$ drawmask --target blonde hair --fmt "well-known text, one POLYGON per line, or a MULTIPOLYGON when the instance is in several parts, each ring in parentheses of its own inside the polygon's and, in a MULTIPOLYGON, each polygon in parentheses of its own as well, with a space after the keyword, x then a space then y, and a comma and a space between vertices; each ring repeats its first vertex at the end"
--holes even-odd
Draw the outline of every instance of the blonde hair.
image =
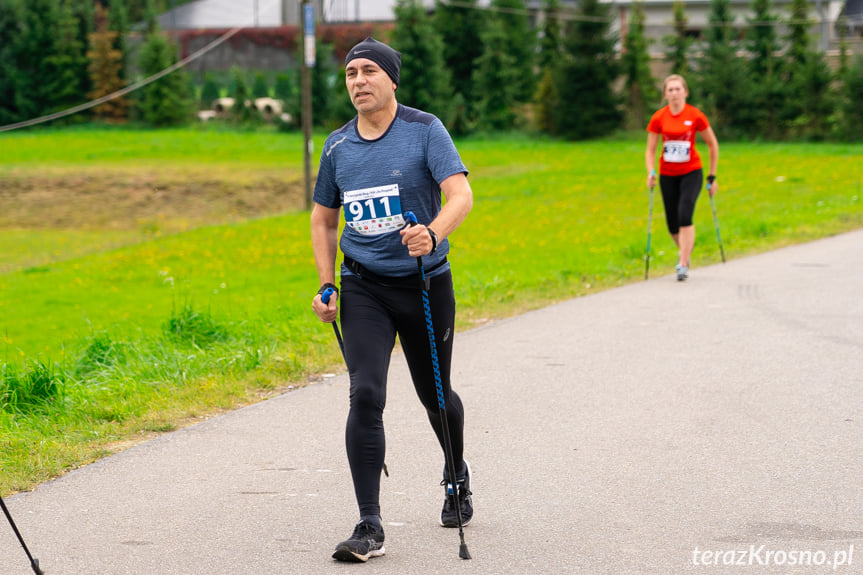
POLYGON ((663 85, 662 93, 664 98, 664 96, 667 86, 670 81, 677 81, 681 82, 687 94, 689 93, 689 89, 685 79, 681 75, 677 74, 672 74, 665 78, 663 85))

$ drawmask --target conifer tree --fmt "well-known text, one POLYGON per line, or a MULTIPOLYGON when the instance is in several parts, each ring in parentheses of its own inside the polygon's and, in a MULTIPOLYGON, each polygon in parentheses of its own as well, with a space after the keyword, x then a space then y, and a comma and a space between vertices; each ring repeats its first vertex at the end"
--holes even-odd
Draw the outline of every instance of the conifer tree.
POLYGON ((265 75, 261 72, 256 72, 253 79, 252 94, 253 98, 263 98, 270 97, 270 90, 265 75))
POLYGON ((860 104, 863 100, 863 55, 858 55, 848 69, 843 79, 841 95, 841 124, 837 129, 838 133, 847 141, 863 141, 863 108, 860 104))
POLYGON ((625 86, 625 93, 624 100, 627 113, 627 127, 631 130, 646 127, 645 117, 648 111, 659 99, 655 81, 651 74, 647 40, 644 33, 645 15, 644 11, 643 0, 636 0, 631 6, 628 30, 624 45, 624 52, 621 57, 625 86))
POLYGON ((57 102, 57 93, 58 65, 60 61, 57 45, 59 14, 59 2, 55 0, 29 0, 23 3, 18 25, 19 29, 12 47, 12 65, 15 69, 15 83, 14 106, 18 109, 20 119, 28 119, 59 111, 60 107, 57 102))
POLYGON ((89 33, 90 25, 82 20, 89 17, 89 10, 81 10, 81 5, 71 0, 61 0, 58 7, 56 27, 57 33, 55 39, 56 53, 48 57, 55 69, 53 107, 57 109, 65 109, 83 103, 90 88, 90 80, 87 72, 88 64, 86 53, 89 38, 85 33, 89 33))
POLYGON ((396 95, 399 102, 408 106, 418 108, 435 115, 448 125, 452 117, 452 92, 449 72, 444 66, 442 41, 435 29, 421 1, 417 0, 397 0, 395 8, 396 26, 392 34, 392 47, 402 53, 402 61, 399 84, 396 95))
POLYGON ((513 56, 517 73, 517 91, 516 95, 519 102, 527 103, 532 100, 536 86, 536 72, 534 68, 536 63, 536 49, 537 39, 535 31, 530 24, 526 0, 491 0, 490 7, 497 11, 494 17, 502 26, 504 35, 507 40, 506 51, 513 56))
POLYGON ((15 48, 18 44, 19 25, 23 10, 20 0, 0 0, 0 126, 14 123, 23 119, 16 102, 18 89, 17 83, 18 69, 16 65, 16 52, 15 48))
POLYGON ((730 0, 711 0, 707 40, 700 63, 699 86, 700 90, 695 94, 695 100, 703 100, 701 107, 707 114, 714 129, 722 135, 724 129, 728 131, 738 127, 736 114, 748 104, 745 100, 742 85, 745 80, 743 64, 736 56, 738 41, 730 0))
POLYGON ((543 74, 540 79, 535 97, 535 127, 541 132, 552 135, 556 135, 558 131, 556 123, 557 108, 559 104, 559 95, 556 80, 555 67, 547 67, 543 69, 543 74))
MULTIPOLYGON (((193 115, 193 101, 190 82, 184 70, 180 69, 168 74, 138 90, 135 109, 142 120, 152 126, 159 127, 181 125, 190 121, 193 115)), ((149 77, 166 70, 178 61, 176 47, 160 29, 153 13, 149 17, 146 39, 140 51, 138 64, 144 77, 149 77)))
POLYGON ((335 91, 333 87, 337 82, 339 72, 332 57, 334 50, 333 44, 325 42, 320 39, 316 39, 316 65, 311 71, 311 81, 313 116, 313 125, 332 127, 332 115, 338 91, 345 92, 343 81, 335 91))
POLYGON ((791 94, 784 101, 784 119, 792 136, 815 140, 824 139, 829 130, 829 122, 833 109, 835 96, 831 89, 832 76, 822 54, 812 48, 809 33, 809 8, 807 0, 792 0, 788 25, 789 31, 785 82, 791 94))
POLYGON ((296 78, 297 72, 291 69, 292 74, 286 73, 281 73, 276 76, 274 90, 274 97, 282 101, 283 111, 291 116, 295 120, 299 118, 299 90, 296 78))
POLYGON ((116 33, 116 37, 114 43, 114 48, 120 52, 121 56, 121 68, 118 76, 125 82, 128 78, 128 46, 127 37, 130 31, 128 11, 126 0, 109 0, 108 8, 109 22, 108 29, 116 33))
POLYGON ((789 33, 787 37, 788 46, 788 53, 792 74, 796 65, 804 66, 807 59, 807 55, 810 50, 810 39, 808 30, 810 25, 808 10, 809 9, 807 0, 792 0, 790 11, 790 18, 788 22, 789 33))
MULTIPOLYGON (((97 4, 95 16, 96 24, 96 30, 90 36, 90 49, 87 54, 89 61, 89 66, 88 70, 91 78, 92 90, 87 96, 91 99, 98 99, 113 93, 123 88, 123 81, 120 76, 122 68, 122 53, 115 48, 117 32, 110 30, 107 11, 97 4)), ((125 97, 118 97, 102 104, 94 109, 93 113, 96 118, 118 123, 127 119, 128 104, 125 97)))
POLYGON ((561 48, 560 11, 560 0, 545 0, 543 6, 544 18, 540 43, 539 62, 540 74, 540 78, 545 74, 545 70, 554 67, 560 59, 561 48))
POLYGON ((475 73, 474 82, 480 98, 477 104, 478 114, 477 129, 490 132, 511 130, 515 125, 516 116, 515 109, 518 99, 518 80, 519 70, 515 60, 516 56, 506 49, 509 41, 502 20, 493 14, 483 31, 482 40, 484 50, 475 73))
POLYGON ((244 70, 236 66, 231 69, 232 83, 235 91, 230 95, 234 99, 234 103, 230 111, 230 118, 233 123, 239 125, 247 125, 253 123, 256 118, 254 107, 252 92, 248 84, 244 70))
POLYGON ((211 72, 205 73, 199 104, 199 109, 209 109, 213 105, 214 101, 221 97, 220 88, 215 77, 211 72))
POLYGON ((562 42, 559 15, 560 5, 559 0, 545 0, 543 7, 544 19, 540 42, 539 65, 539 78, 534 100, 535 127, 542 132, 550 134, 556 134, 555 113, 559 98, 556 82, 557 75, 556 70, 561 59, 562 49, 562 42))
POLYGON ((619 98, 612 87, 619 74, 619 67, 616 61, 614 50, 615 41, 610 32, 609 6, 597 0, 582 0, 577 11, 578 18, 570 23, 566 33, 565 48, 561 63, 557 70, 556 84, 559 95, 559 105, 556 109, 555 122, 558 133, 566 138, 575 140, 588 139, 608 135, 620 127, 621 117, 619 98))
POLYGON ((847 34, 848 36, 848 22, 846 17, 842 16, 837 20, 836 27, 839 39, 839 64, 837 74, 840 78, 844 78, 845 74, 849 71, 849 50, 847 34))
POLYGON ((334 91, 331 105, 330 120, 327 125, 331 130, 342 126, 356 116, 356 110, 347 91, 344 87, 346 84, 346 76, 345 67, 340 67, 337 85, 339 89, 334 91))
POLYGON ((791 120, 791 135, 796 137, 814 141, 821 141, 827 138, 831 130, 831 124, 836 96, 831 87, 833 76, 821 53, 812 51, 807 54, 805 62, 798 70, 794 76, 790 87, 793 97, 786 101, 790 107, 790 111, 797 113, 791 120))
POLYGON ((460 102, 461 110, 459 127, 452 126, 454 133, 465 132, 473 116, 472 103, 481 96, 475 93, 473 82, 473 75, 483 51, 481 36, 485 23, 486 12, 477 6, 477 0, 466 0, 455 5, 437 0, 433 19, 434 27, 441 39, 442 43, 444 65, 450 74, 455 103, 460 102))
POLYGON ((739 116, 742 126, 748 126, 747 132, 773 140, 780 136, 781 130, 779 113, 788 94, 785 83, 782 78, 782 61, 778 55, 780 48, 776 31, 778 16, 772 13, 772 0, 753 0, 751 7, 753 15, 748 21, 750 26, 747 41, 749 56, 747 63, 749 81, 745 87, 750 93, 751 105, 740 111, 739 116))
POLYGON ((667 49, 666 56, 666 61, 671 63, 670 74, 677 74, 687 77, 691 70, 689 60, 689 49, 692 41, 687 34, 687 28, 688 20, 686 16, 684 0, 674 0, 672 8, 673 16, 673 25, 674 33, 663 38, 663 43, 667 49))

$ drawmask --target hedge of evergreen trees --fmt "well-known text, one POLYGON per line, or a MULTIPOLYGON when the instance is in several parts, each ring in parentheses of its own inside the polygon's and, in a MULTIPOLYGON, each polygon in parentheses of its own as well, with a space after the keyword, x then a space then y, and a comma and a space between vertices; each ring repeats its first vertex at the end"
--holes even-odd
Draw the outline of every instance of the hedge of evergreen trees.
MULTIPOLYGON (((156 15, 167 8, 171 0, 106 0, 91 2, 76 0, 0 0, 0 127, 63 111, 110 94, 140 78, 130 78, 133 63, 139 75, 145 78, 177 63, 177 47, 158 27, 156 15), (131 30, 130 22, 144 22, 146 26, 140 33, 146 38, 133 58, 127 41, 131 30)), ((188 122, 193 112, 189 81, 184 72, 180 70, 146 86, 125 98, 110 101, 86 113, 73 116, 65 122, 86 121, 93 117, 109 122, 125 122, 131 118, 152 126, 176 125, 188 122)))
MULTIPOLYGON (((659 89, 662 79, 652 77, 649 52, 663 51, 671 71, 685 75, 691 91, 690 102, 705 110, 719 136, 750 139, 863 140, 863 57, 850 55, 843 45, 838 65, 829 66, 808 35, 812 25, 807 0, 793 0, 789 10, 779 14, 770 0, 751 0, 750 12, 742 22, 734 20, 729 0, 711 0, 710 20, 702 40, 688 38, 685 2, 674 1, 672 35, 652 44, 645 38, 643 5, 633 3, 624 39, 612 35, 610 5, 596 0, 580 0, 575 10, 557 0, 543 0, 544 19, 538 28, 531 25, 525 0, 491 0, 489 8, 480 8, 477 0, 439 1, 431 14, 416 0, 397 0, 395 27, 387 40, 403 53, 402 81, 397 93, 399 101, 437 114, 456 135, 519 130, 540 132, 567 139, 599 138, 621 129, 642 130, 652 112, 662 105, 659 89)), ((176 63, 178 48, 158 26, 155 16, 170 0, 0 0, 0 126, 56 112, 103 96, 176 63), (129 50, 130 22, 146 22, 135 31, 144 41, 133 53, 129 50)), ((189 75, 182 68, 149 85, 66 121, 133 121, 152 126, 175 125, 193 121, 197 98, 205 103, 226 92, 208 73, 196 99, 189 75)), ((353 111, 342 89, 344 68, 332 56, 332 46, 318 43, 318 66, 313 72, 315 124, 331 127, 352 117, 353 111)), ((287 70, 277 76, 272 89, 260 71, 233 71, 227 95, 266 93, 285 100, 285 110, 296 117, 299 110, 298 72, 287 70), (253 89, 245 84, 255 72, 253 89)))
MULTIPOLYGON (((466 131, 532 129, 571 140, 604 136, 622 128, 643 130, 651 113, 662 105, 660 90, 663 78, 652 78, 649 53, 663 52, 672 71, 685 76, 690 89, 690 102, 705 110, 719 136, 752 139, 863 140, 863 56, 852 57, 843 41, 838 65, 832 70, 808 34, 813 24, 807 0, 793 0, 787 13, 779 14, 770 0, 751 0, 750 13, 743 22, 733 19, 730 0, 711 0, 709 22, 703 40, 695 41, 687 35, 685 2, 676 0, 672 12, 674 33, 653 46, 645 37, 643 4, 632 3, 625 39, 612 36, 610 5, 596 0, 579 0, 576 10, 564 9, 559 0, 545 0, 543 7, 546 17, 540 29, 529 29, 525 0, 491 0, 491 10, 478 10, 477 0, 461 0, 456 3, 438 1, 435 13, 427 17, 443 40, 443 67, 453 73, 451 88, 439 87, 440 102, 426 105, 430 111, 453 121, 449 124, 466 131), (452 103, 464 101, 467 109, 453 116, 452 103)), ((423 84, 425 77, 405 75, 400 93, 413 93, 413 83, 423 84)), ((434 57, 414 68, 429 71, 439 65, 434 57)), ((419 10, 410 20, 412 27, 422 26, 419 10)), ((401 6, 416 6, 413 0, 399 0, 401 6)), ((401 49, 398 36, 393 45, 401 49)))

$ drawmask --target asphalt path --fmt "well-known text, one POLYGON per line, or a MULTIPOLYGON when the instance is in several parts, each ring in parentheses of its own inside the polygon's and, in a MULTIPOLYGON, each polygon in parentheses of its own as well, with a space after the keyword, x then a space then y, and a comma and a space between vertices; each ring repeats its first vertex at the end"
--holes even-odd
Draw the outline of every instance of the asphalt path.
MULTIPOLYGON (((457 334, 452 378, 466 405, 466 455, 473 468, 475 519, 464 531, 473 560, 460 560, 458 532, 437 526, 444 489, 438 485, 443 458, 410 384, 402 355, 395 353, 391 367, 386 424, 390 477, 382 480, 382 503, 387 553, 363 565, 337 563, 329 557, 335 544, 349 535, 357 516, 343 442, 348 389, 345 373, 160 437, 6 500, 26 542, 48 575, 342 573, 422 574, 437 573, 732 574, 863 573, 863 230, 827 239, 694 270, 683 284, 658 269, 650 280, 587 296, 457 334)), ((33 573, 11 529, 0 519, 0 575, 33 573)))

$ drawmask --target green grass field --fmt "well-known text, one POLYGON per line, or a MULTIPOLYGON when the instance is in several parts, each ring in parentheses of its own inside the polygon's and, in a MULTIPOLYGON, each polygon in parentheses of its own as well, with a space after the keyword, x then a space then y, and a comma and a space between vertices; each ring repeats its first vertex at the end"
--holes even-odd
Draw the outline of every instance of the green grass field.
MULTIPOLYGON (((0 494, 23 489, 146 437, 310 381, 323 370, 340 369, 341 359, 331 331, 311 314, 310 301, 317 288, 302 189, 302 140, 297 134, 178 131, 74 130, 0 134, 0 494)), ((643 278, 648 198, 643 171, 644 140, 638 139, 584 143, 537 141, 526 138, 457 141, 476 197, 473 212, 451 239, 460 329, 643 278)), ((823 144, 722 144, 717 202, 725 254, 730 259, 863 227, 863 146, 823 144)), ((721 261, 708 200, 704 194, 696 211, 697 240, 691 281, 697 281, 698 267, 721 261)), ((671 273, 677 258, 658 203, 654 213, 652 279, 671 273)))

